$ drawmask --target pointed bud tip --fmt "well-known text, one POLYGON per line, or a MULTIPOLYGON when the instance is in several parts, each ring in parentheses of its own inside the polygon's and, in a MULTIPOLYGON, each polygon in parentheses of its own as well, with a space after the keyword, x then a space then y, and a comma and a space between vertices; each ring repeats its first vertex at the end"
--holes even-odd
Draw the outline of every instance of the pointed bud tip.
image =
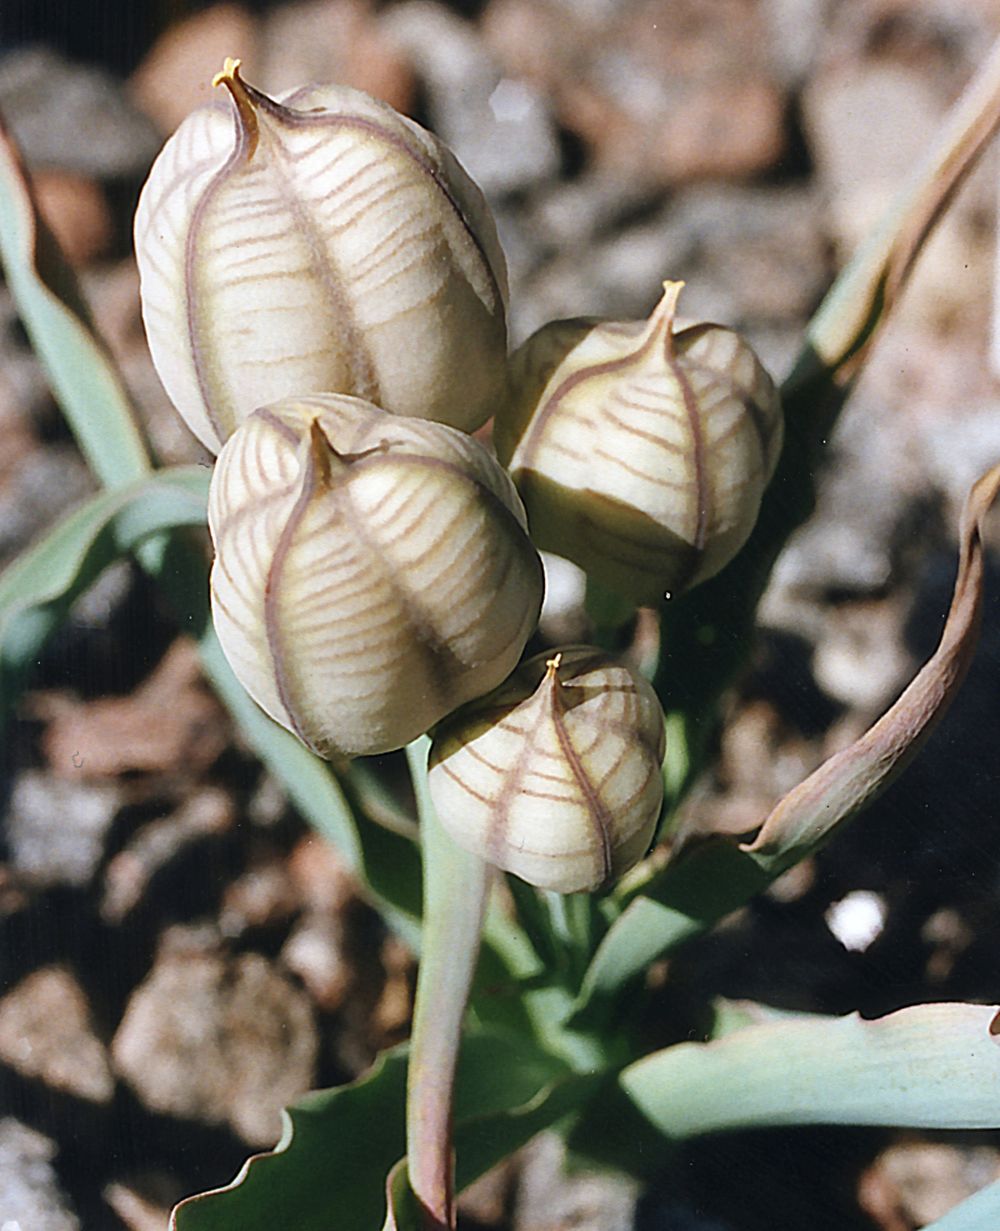
POLYGON ((562 652, 557 652, 550 658, 546 660, 546 671, 536 695, 540 697, 547 697, 553 704, 562 700, 563 686, 558 674, 563 658, 562 652))
POLYGON ((223 68, 213 76, 211 84, 213 88, 223 84, 230 88, 237 83, 242 62, 241 59, 226 56, 223 68))
POLYGON ((672 327, 680 294, 686 283, 682 280, 673 281, 666 280, 662 283, 663 293, 653 312, 653 318, 662 324, 672 327))
POLYGON ((684 281, 665 280, 662 284, 663 291, 662 295, 649 316, 646 328, 643 332, 640 342, 641 351, 655 339, 660 338, 669 347, 673 333, 677 305, 680 294, 685 285, 684 281))
POLYGON ((227 88, 235 105, 239 123, 245 134, 247 156, 251 158, 256 150, 258 138, 258 121, 253 96, 257 93, 245 83, 240 73, 242 62, 240 58, 226 57, 223 67, 212 79, 213 88, 221 85, 227 88))

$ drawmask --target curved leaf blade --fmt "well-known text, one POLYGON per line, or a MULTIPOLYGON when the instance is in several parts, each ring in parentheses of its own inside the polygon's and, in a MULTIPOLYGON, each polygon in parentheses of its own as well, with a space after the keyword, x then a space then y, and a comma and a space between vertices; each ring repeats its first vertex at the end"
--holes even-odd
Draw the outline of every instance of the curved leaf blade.
MULTIPOLYGON (((369 1074, 351 1085, 309 1095, 287 1111, 285 1129, 275 1151, 252 1157, 230 1185, 183 1201, 173 1211, 170 1231, 272 1231, 277 1227, 295 1227, 297 1231, 379 1231, 386 1213, 386 1179, 403 1155, 407 1050, 405 1046, 381 1056, 369 1074)), ((478 1033, 465 1039, 459 1061, 455 1114, 457 1130, 472 1143, 458 1169, 458 1184, 463 1186, 512 1149, 580 1104, 593 1087, 584 1080, 566 1076, 565 1067, 553 1057, 496 1033, 478 1033)), ((398 1193, 406 1175, 397 1170, 393 1188, 398 1193)))
POLYGON ((0 711, 9 708, 48 636, 66 616, 72 603, 109 564, 160 532, 204 524, 209 477, 207 470, 194 466, 168 469, 119 489, 98 493, 58 523, 42 539, 13 561, 0 576, 0 711))
POLYGON ((121 487, 144 475, 151 467, 149 450, 141 434, 121 377, 94 331, 74 277, 34 207, 29 180, 14 141, 0 119, 0 257, 9 287, 34 349, 43 364, 56 397, 94 473, 106 487, 121 487))
POLYGON ((1000 1224, 1000 1182, 995 1182, 961 1202, 946 1214, 927 1226, 923 1231, 995 1231, 1000 1224))
POLYGON ((668 1138, 679 1139, 728 1129, 800 1124, 890 1125, 927 1128, 1000 1128, 1000 1007, 942 1002, 910 1007, 869 1022, 856 1015, 840 1018, 794 1017, 750 1027, 709 1043, 685 1043, 660 1051, 625 1068, 619 1082, 637 1109, 668 1138))

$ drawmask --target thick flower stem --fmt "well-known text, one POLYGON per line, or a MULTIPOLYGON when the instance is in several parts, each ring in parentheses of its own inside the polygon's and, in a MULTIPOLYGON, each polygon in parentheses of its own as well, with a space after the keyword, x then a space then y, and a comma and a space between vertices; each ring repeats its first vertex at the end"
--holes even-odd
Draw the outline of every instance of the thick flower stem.
POLYGON ((456 1065, 464 1014, 479 951, 482 924, 493 872, 483 861, 457 847, 440 826, 426 791, 427 738, 423 737, 407 748, 420 813, 424 876, 424 927, 411 1038, 407 1100, 407 1156, 410 1185, 421 1207, 427 1231, 450 1231, 455 1225, 453 1181, 452 1112, 456 1065))

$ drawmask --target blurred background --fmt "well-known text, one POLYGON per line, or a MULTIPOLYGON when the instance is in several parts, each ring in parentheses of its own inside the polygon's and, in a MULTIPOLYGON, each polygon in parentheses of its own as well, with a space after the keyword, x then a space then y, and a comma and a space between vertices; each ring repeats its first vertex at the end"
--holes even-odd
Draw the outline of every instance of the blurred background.
MULTIPOLYGON (((788 370, 804 325, 837 270, 884 209, 1000 30, 998 0, 305 0, 249 3, 5 0, 0 5, 0 111, 23 147, 41 209, 71 260, 163 462, 206 460, 166 401, 144 348, 129 228, 138 190, 163 139, 202 101, 225 55, 241 56, 246 78, 273 94, 310 81, 340 80, 378 95, 440 133, 482 186, 495 210, 511 273, 511 334, 516 344, 549 319, 574 315, 645 316, 666 277, 687 280, 681 311, 743 328, 778 379, 788 370)), ((250 1150, 274 1143, 279 1107, 310 1087, 348 1080, 408 1031, 413 961, 365 903, 335 853, 313 838, 249 755, 200 678, 195 656, 142 576, 124 563, 109 570, 49 647, 0 754, 0 1228, 34 1231, 164 1231, 169 1207, 185 1193, 227 1181, 250 1150)), ((990 360, 998 167, 994 150, 967 184, 934 238, 829 447, 818 512, 784 554, 766 597, 753 667, 730 702, 717 768, 688 802, 686 825, 751 829, 780 795, 882 712, 934 646, 951 592, 958 507, 975 476, 1000 458, 1000 386, 990 360)), ((918 764, 843 838, 654 974, 640 1026, 653 1046, 697 1034, 712 997, 744 998, 788 1008, 876 1015, 919 1000, 1000 998, 1000 579, 994 554, 982 647, 960 700, 918 764)), ((475 1186, 463 1203, 463 1226, 501 1231, 823 1231, 913 1231, 1000 1174, 1000 1136, 811 1129, 727 1136, 642 1162, 650 1184, 603 1174, 568 1178, 561 1140, 548 1134, 475 1186)), ((5 289, 0 284, 0 567, 94 487, 51 398, 5 289)), ((585 635, 573 574, 556 568, 543 633, 555 639, 585 635)))

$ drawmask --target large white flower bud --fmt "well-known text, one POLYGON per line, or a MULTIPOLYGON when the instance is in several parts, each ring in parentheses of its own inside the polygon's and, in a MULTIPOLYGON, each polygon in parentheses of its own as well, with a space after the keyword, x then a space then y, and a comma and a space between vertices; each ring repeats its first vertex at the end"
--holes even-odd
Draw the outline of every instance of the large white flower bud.
POLYGON ((446 719, 435 730, 428 774, 429 791, 442 824, 459 845, 534 885, 560 892, 592 890, 608 884, 644 856, 653 838, 663 798, 664 717, 654 689, 624 663, 593 647, 579 646, 528 660, 494 693, 474 701, 446 719))
POLYGON ((394 415, 347 395, 319 395, 277 403, 252 413, 230 438, 217 460, 210 493, 209 522, 217 555, 211 577, 214 621, 222 646, 239 680, 265 711, 323 756, 382 753, 408 743, 461 704, 495 687, 513 670, 537 622, 543 590, 541 562, 526 533, 523 509, 510 480, 486 450, 466 434, 437 423, 394 415))
POLYGON ((733 330, 703 322, 675 329, 674 312, 682 283, 665 283, 664 295, 647 322, 557 321, 540 329, 512 356, 511 401, 497 417, 495 435, 498 455, 509 468, 527 509, 533 537, 539 547, 567 556, 610 589, 636 603, 653 603, 714 575, 733 558, 753 529, 763 493, 776 467, 783 436, 783 420, 776 388, 749 345, 733 330))
POLYGON ((394 411, 474 430, 492 414, 506 384, 506 270, 495 227, 481 194, 445 145, 385 104, 346 86, 306 87, 274 101, 241 79, 238 61, 229 61, 217 78, 230 92, 232 105, 212 104, 192 113, 169 140, 154 165, 140 199, 135 226, 143 315, 154 363, 171 399, 197 437, 214 453, 255 406, 316 390, 352 394, 394 411))

